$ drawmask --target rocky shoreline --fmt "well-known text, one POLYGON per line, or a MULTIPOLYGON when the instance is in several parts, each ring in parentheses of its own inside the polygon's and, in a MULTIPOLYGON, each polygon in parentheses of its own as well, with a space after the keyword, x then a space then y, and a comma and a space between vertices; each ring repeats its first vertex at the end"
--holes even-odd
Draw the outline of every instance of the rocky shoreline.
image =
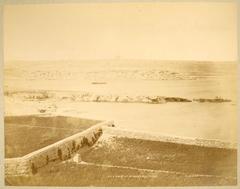
POLYGON ((191 99, 179 97, 158 96, 134 95, 103 95, 86 92, 78 92, 70 93, 43 91, 7 91, 4 95, 8 97, 16 97, 24 100, 35 101, 42 101, 50 99, 56 99, 61 101, 63 100, 67 100, 81 102, 105 102, 128 103, 140 103, 159 104, 171 102, 188 102, 209 103, 216 103, 231 102, 231 100, 229 99, 225 99, 220 97, 210 98, 203 98, 191 99))

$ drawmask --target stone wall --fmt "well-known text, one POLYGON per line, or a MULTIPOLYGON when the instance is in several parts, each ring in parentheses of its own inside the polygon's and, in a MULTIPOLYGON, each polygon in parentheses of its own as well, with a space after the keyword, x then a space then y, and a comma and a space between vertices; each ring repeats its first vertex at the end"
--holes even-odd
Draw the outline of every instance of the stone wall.
POLYGON ((158 133, 154 133, 134 130, 125 129, 121 128, 114 128, 106 127, 104 130, 105 133, 115 136, 133 138, 145 140, 158 141, 165 142, 182 144, 187 145, 193 145, 205 147, 219 148, 236 149, 237 149, 237 143, 232 143, 230 142, 213 139, 194 138, 182 137, 174 136, 162 135, 158 133))
POLYGON ((5 161, 5 174, 7 175, 11 174, 12 175, 23 175, 28 174, 29 171, 27 166, 26 162, 24 162, 22 158, 6 158, 5 161))
POLYGON ((103 127, 113 126, 113 122, 110 121, 97 124, 84 131, 71 136, 45 147, 19 158, 9 158, 5 159, 5 175, 23 175, 34 174, 42 167, 47 166, 50 162, 61 161, 71 158, 72 156, 82 148, 86 146, 89 147, 93 145, 98 139, 102 135, 103 127))

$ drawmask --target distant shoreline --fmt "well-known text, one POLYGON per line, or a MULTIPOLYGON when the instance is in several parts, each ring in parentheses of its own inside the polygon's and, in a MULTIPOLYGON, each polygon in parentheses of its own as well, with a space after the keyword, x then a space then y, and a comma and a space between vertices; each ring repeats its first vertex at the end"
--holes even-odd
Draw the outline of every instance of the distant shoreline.
POLYGON ((73 94, 69 94, 54 91, 41 90, 25 91, 15 91, 8 90, 4 91, 4 96, 15 98, 14 97, 20 98, 24 100, 35 101, 42 101, 55 98, 59 100, 68 100, 82 102, 100 102, 133 103, 142 103, 159 104, 171 102, 187 102, 210 103, 217 103, 232 102, 232 100, 223 98, 218 96, 213 98, 197 98, 191 99, 180 97, 157 96, 135 95, 111 95, 113 94, 107 95, 103 95, 86 92, 76 92, 73 94))

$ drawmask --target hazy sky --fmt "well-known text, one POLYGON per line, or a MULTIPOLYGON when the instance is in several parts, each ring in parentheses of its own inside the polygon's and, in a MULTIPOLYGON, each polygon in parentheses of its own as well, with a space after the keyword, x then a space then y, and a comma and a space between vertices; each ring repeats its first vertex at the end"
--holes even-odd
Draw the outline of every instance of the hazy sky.
POLYGON ((26 5, 7 5, 4 10, 4 52, 5 60, 53 60, 68 59, 72 60, 85 59, 112 59, 116 58, 131 59, 190 60, 237 60, 237 6, 233 3, 193 2, 185 2, 165 3, 161 2, 159 3, 102 3, 58 4, 26 5))

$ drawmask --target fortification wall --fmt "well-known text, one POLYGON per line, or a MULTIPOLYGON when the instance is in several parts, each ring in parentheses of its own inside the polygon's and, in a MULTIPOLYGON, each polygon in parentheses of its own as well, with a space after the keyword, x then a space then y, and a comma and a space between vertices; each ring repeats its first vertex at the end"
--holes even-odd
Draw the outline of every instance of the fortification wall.
POLYGON ((50 162, 61 161, 65 160, 70 158, 84 146, 92 146, 98 139, 102 134, 103 127, 108 127, 113 125, 113 121, 110 121, 97 124, 84 131, 71 136, 45 147, 19 158, 11 158, 5 159, 5 175, 24 175, 33 174, 37 173, 38 169, 48 165, 50 162))

